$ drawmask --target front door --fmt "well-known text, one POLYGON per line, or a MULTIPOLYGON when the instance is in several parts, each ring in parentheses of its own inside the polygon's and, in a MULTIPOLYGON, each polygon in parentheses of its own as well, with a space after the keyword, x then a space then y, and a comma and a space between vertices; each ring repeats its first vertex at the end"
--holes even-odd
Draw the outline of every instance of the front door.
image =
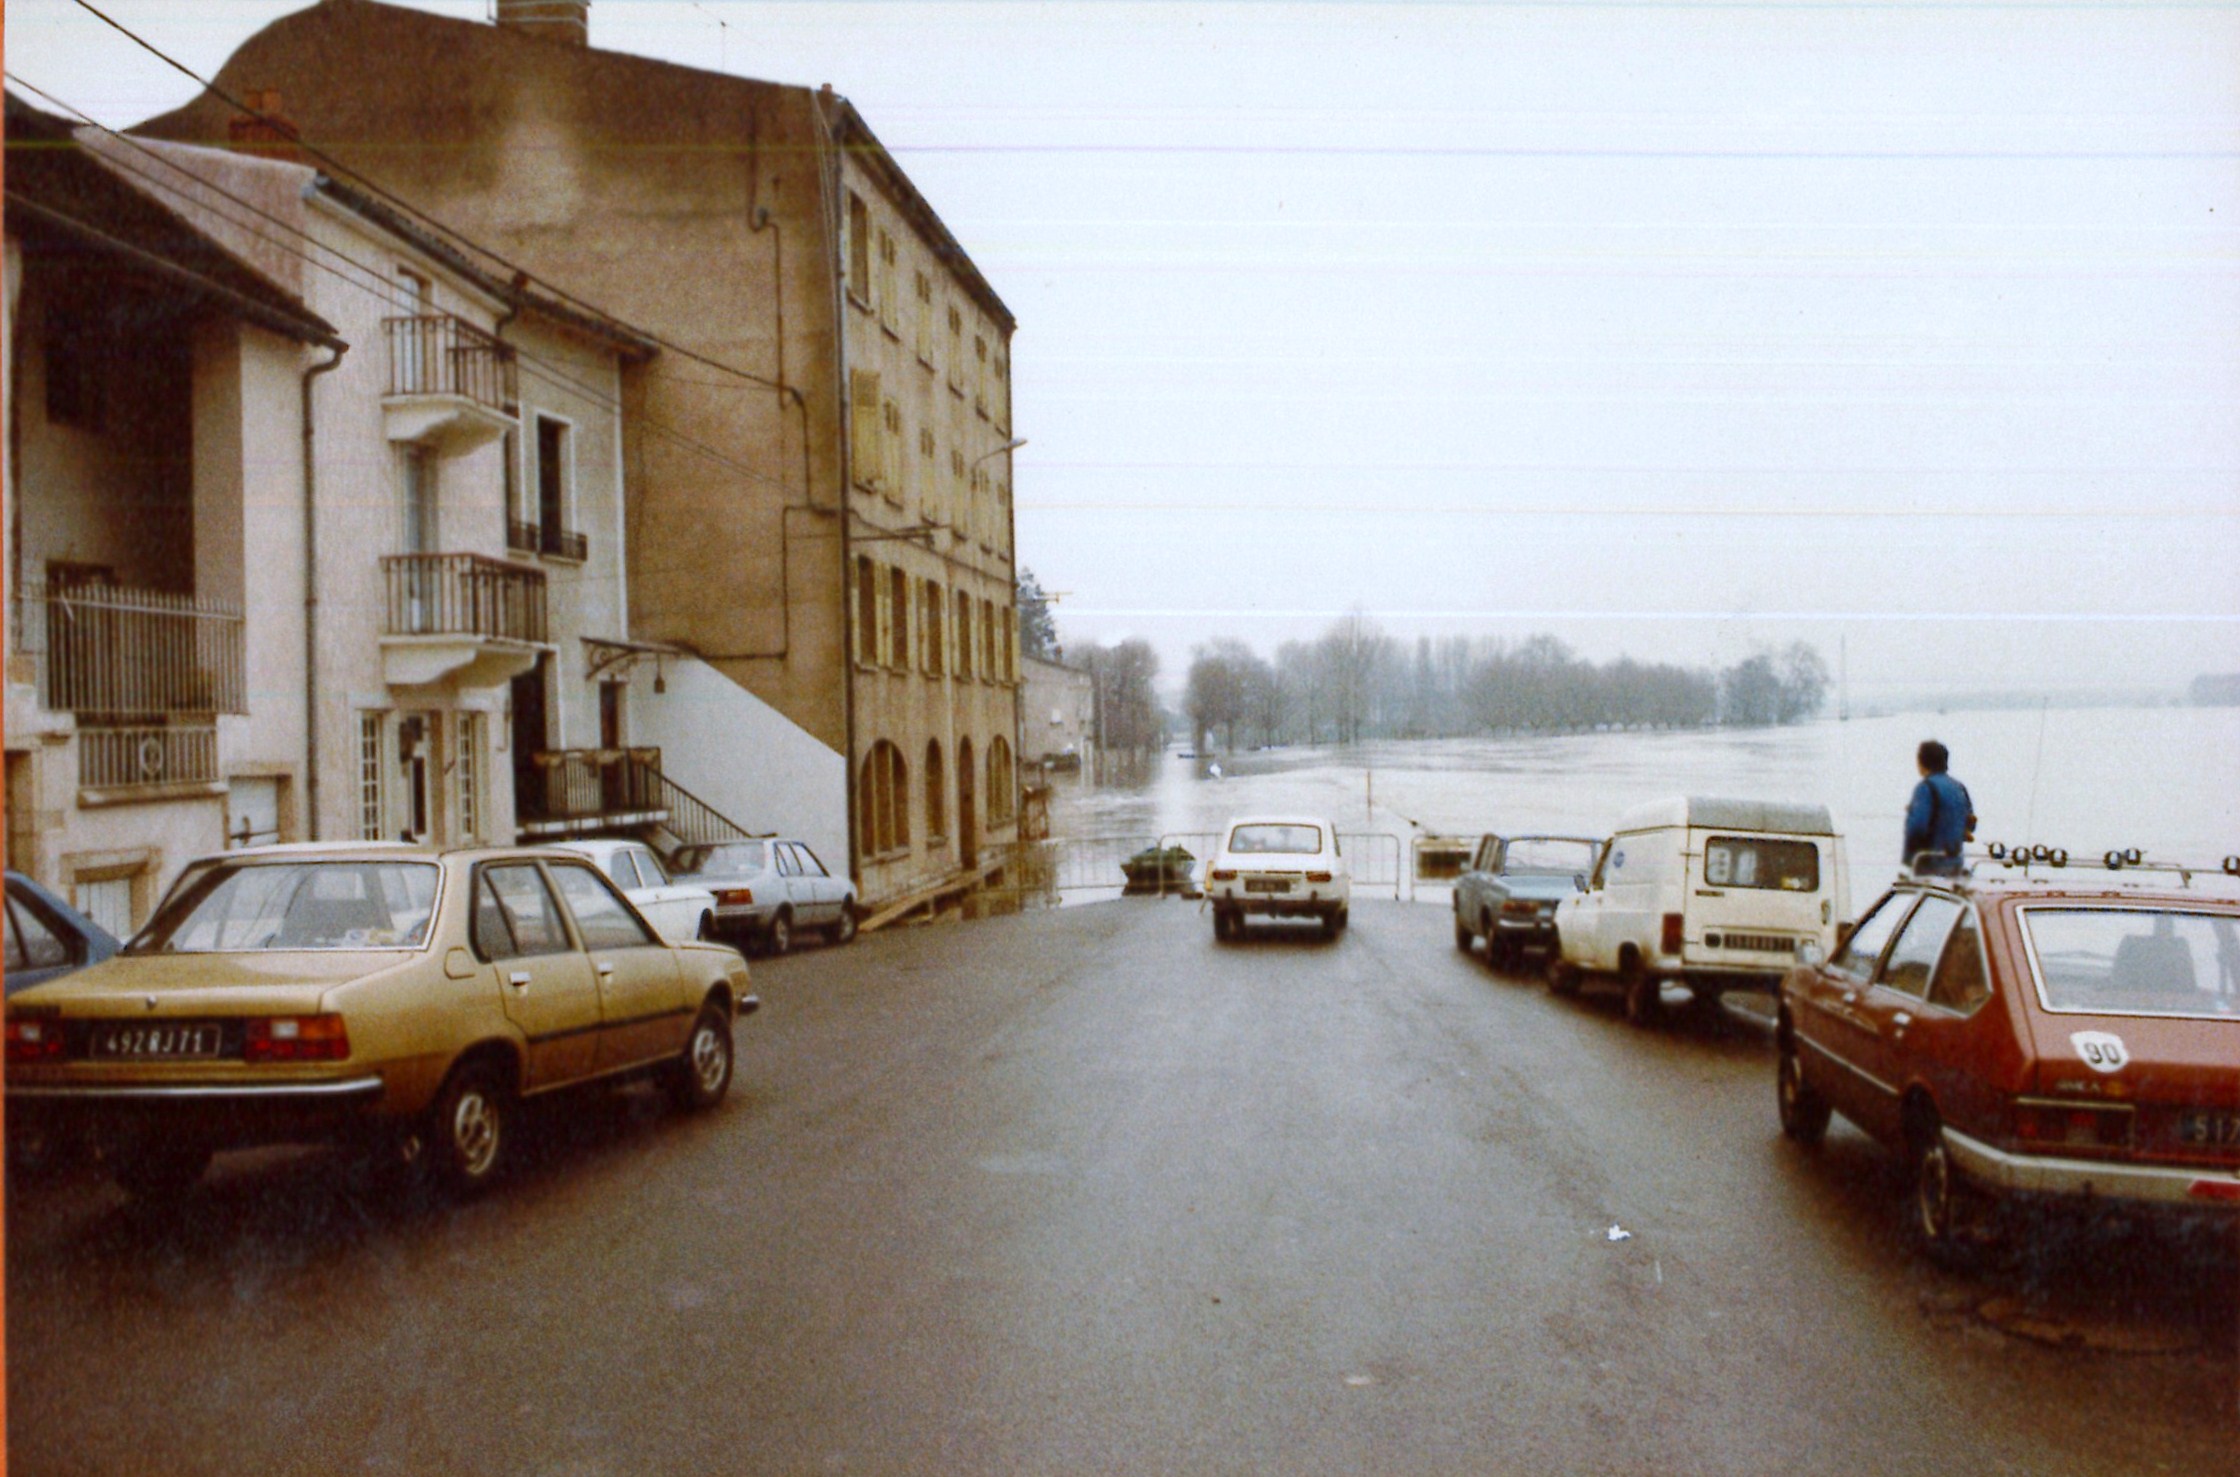
POLYGON ((1834 957, 1813 970, 1800 994, 1793 1024, 1799 1048, 1811 1058, 1804 1066, 1813 1085, 1852 1122, 1882 1123, 1890 1110, 1891 1091, 1878 1069, 1883 1065, 1877 1037, 1883 1025, 1867 1002, 1882 956, 1915 900, 1910 893, 1892 893, 1863 919, 1834 957))
POLYGON ((550 653, 540 654, 531 670, 514 677, 510 685, 510 736, 517 811, 522 820, 547 818, 552 812, 545 793, 544 772, 535 761, 549 746, 546 692, 550 653))
POLYGON ((606 756, 602 762, 603 809, 610 814, 630 809, 627 761, 620 754, 624 741, 624 684, 605 681, 599 685, 599 746, 606 756))
POLYGON ((678 1051, 690 1020, 675 953, 660 943, 626 905, 609 881, 587 862, 551 863, 552 875, 571 912, 597 976, 601 1024, 596 1062, 600 1070, 632 1065, 678 1051))
POLYGON ((959 742, 957 767, 958 815, 961 866, 968 869, 976 866, 979 834, 975 801, 974 752, 970 739, 959 742))

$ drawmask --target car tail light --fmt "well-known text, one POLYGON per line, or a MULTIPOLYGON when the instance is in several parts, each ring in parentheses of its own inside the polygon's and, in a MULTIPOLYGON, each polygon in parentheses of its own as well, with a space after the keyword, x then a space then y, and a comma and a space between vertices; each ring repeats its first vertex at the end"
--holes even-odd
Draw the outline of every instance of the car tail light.
POLYGON ((1518 899, 1511 899, 1504 902, 1501 910, 1504 915, 1513 916, 1529 916, 1538 912, 1538 904, 1532 900, 1518 899))
POLYGON ((724 906, 750 906, 754 900, 752 890, 747 888, 738 888, 719 891, 715 893, 715 899, 718 904, 724 906))
POLYGON ((1222 869, 1211 872, 1211 880, 1219 882, 1228 882, 1237 880, 1238 873, 1231 869, 1222 869))
POLYGON ((2204 1179, 2193 1182, 2189 1188, 2189 1195, 2194 1198, 2224 1202, 2240 1202, 2240 1181, 2229 1181, 2204 1179))
POLYGON ((316 1015, 249 1019, 245 1024, 243 1060, 254 1062, 336 1061, 348 1058, 350 1048, 345 1021, 341 1015, 316 1015))
POLYGON ((1333 881, 1333 874, 1328 872, 1309 872, 1305 879, 1311 884, 1326 884, 1333 881))
POLYGON ((1680 913, 1668 913, 1662 916, 1660 951, 1668 955, 1675 955, 1682 952, 1684 941, 1684 918, 1680 913))
POLYGON ((2060 1103, 2022 1103, 2015 1106, 2015 1138, 2025 1147, 2120 1147, 2129 1141, 2132 1113, 2128 1106, 2084 1106, 2060 1103))
POLYGON ((59 1017, 8 1017, 5 1028, 6 1060, 11 1063, 27 1063, 58 1060, 64 1055, 64 1032, 59 1017))

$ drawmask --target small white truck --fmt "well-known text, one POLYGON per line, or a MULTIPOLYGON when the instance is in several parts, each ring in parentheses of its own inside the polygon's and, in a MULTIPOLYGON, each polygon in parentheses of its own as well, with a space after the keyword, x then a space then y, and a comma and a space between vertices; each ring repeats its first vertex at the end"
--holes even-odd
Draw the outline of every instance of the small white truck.
POLYGON ((1627 1018, 1645 1025, 1659 1017, 1663 983, 1681 983, 1707 1004, 1728 987, 1775 989, 1805 941, 1831 954, 1851 918, 1845 846, 1825 806, 1697 796, 1669 798, 1639 807, 1622 818, 1584 892, 1559 903, 1549 979, 1557 993, 1573 993, 1587 973, 1614 974, 1623 987, 1627 1018))

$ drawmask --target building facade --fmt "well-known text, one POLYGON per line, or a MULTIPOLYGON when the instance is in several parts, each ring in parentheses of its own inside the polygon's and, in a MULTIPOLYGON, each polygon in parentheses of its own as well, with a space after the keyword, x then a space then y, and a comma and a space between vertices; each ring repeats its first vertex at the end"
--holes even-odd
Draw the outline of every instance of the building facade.
POLYGON ((1022 748, 1025 761, 1053 768, 1093 768, 1096 739, 1096 679, 1092 673, 1056 662, 1022 657, 1022 748))
MULTIPOLYGON (((706 72, 590 48, 586 4, 501 3, 493 26, 358 0, 326 0, 249 38, 216 79, 225 95, 268 98, 291 132, 489 254, 481 265, 499 275, 522 270, 644 330, 663 352, 626 375, 625 455, 632 489, 624 587, 634 641, 689 658, 824 748, 831 762, 794 764, 774 783, 760 745, 708 746, 688 783, 748 826, 804 833, 829 856, 846 853, 870 905, 939 890, 990 864, 1016 835, 1018 701, 1012 531, 1011 315, 927 202, 846 100, 830 92, 706 72), (781 824, 774 803, 812 816, 813 824, 781 824)), ((241 122, 231 102, 208 96, 139 130, 155 137, 215 143, 241 122)))

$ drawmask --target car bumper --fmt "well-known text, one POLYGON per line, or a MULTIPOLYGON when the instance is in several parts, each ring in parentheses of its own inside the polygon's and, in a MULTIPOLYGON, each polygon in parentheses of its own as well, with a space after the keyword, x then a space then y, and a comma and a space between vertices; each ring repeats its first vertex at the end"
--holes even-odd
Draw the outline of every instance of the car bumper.
POLYGON ((1493 921, 1496 935, 1506 942, 1527 945, 1549 945, 1555 940, 1556 931, 1553 916, 1528 917, 1522 916, 1496 915, 1493 921))
POLYGON ((1347 894, 1331 891, 1311 891, 1282 894, 1247 893, 1233 890, 1208 892, 1207 898, 1213 906, 1249 916, 1278 917, 1321 917, 1344 909, 1348 902, 1347 894))
POLYGON ((2035 1155, 2013 1155, 1946 1127, 1943 1132, 1947 1149, 1962 1172, 1979 1184, 2010 1195, 2118 1202, 2240 1214, 2240 1171, 2178 1166, 2133 1165, 2035 1155))
POLYGON ((754 904, 750 905, 719 905, 713 908, 712 916, 716 929, 733 934, 761 931, 768 926, 776 911, 776 904, 754 904))
POLYGON ((226 1146, 321 1141, 336 1138, 381 1117, 387 1086, 379 1075, 343 1079, 284 1083, 203 1082, 171 1084, 11 1083, 6 1091, 8 1118, 24 1127, 100 1141, 160 1136, 226 1146))

